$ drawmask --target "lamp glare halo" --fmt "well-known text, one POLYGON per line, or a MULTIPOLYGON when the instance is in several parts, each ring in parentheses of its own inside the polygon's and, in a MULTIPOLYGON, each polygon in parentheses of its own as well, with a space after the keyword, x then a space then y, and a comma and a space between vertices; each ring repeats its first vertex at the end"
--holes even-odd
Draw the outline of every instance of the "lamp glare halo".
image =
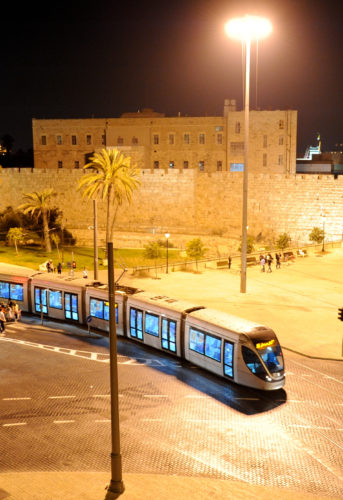
POLYGON ((264 38, 268 37, 272 30, 272 26, 270 21, 268 19, 256 16, 251 16, 247 15, 247 16, 240 18, 236 18, 232 19, 225 24, 225 30, 227 34, 230 38, 243 41, 248 40, 260 40, 264 38))

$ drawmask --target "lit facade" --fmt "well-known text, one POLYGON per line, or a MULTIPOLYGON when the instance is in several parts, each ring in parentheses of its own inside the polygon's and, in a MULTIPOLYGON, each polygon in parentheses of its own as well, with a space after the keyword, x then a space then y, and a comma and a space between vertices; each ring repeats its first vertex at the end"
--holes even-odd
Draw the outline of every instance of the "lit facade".
MULTIPOLYGON (((32 125, 33 129, 34 163, 35 168, 52 169, 60 168, 67 169, 82 168, 92 153, 105 147, 115 147, 130 155, 141 169, 194 169, 207 172, 238 172, 243 170, 244 158, 244 111, 237 111, 235 100, 226 100, 223 116, 190 117, 184 116, 170 117, 148 110, 138 113, 126 113, 119 118, 61 119, 33 119, 32 125)), ((289 174, 296 172, 296 161, 297 110, 252 111, 250 116, 249 159, 249 173, 289 174)))

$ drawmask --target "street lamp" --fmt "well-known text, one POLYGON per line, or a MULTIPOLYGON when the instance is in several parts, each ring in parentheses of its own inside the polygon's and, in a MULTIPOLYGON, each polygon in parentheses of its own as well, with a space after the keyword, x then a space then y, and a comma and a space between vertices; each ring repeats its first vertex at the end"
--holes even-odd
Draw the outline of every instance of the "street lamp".
POLYGON ((168 275, 168 256, 169 244, 169 240, 170 234, 169 233, 165 233, 166 241, 166 272, 168 275))
POLYGON ((228 36, 233 39, 238 40, 245 44, 245 131, 244 154, 243 186, 242 217, 242 239, 241 262, 241 274, 240 293, 246 293, 247 243, 247 211, 248 189, 248 164, 249 142, 249 98, 250 76, 250 51, 251 41, 258 40, 265 38, 272 32, 272 26, 269 20, 259 17, 246 15, 245 17, 232 19, 226 23, 225 30, 228 36))

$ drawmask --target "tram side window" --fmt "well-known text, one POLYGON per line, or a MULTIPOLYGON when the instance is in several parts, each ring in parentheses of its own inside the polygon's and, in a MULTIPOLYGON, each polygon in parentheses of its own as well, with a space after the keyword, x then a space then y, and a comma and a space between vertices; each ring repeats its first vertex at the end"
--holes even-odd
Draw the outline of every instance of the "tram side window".
POLYGON ((34 292, 35 300, 35 308, 36 312, 40 312, 47 313, 47 289, 43 289, 41 288, 35 287, 35 294, 34 292))
POLYGON ((221 361, 221 339, 208 334, 206 334, 205 349, 205 356, 209 357, 219 362, 221 361))
POLYGON ((204 346, 205 334, 191 327, 190 330, 190 336, 189 345, 190 349, 197 352, 201 354, 204 354, 204 346))
POLYGON ((23 285, 21 284, 12 283, 0 281, 0 298, 11 299, 19 301, 23 301, 23 285))
POLYGON ((90 300, 90 315, 97 318, 102 319, 104 319, 104 301, 92 298, 90 300))
POLYGON ((244 361, 251 372, 258 376, 263 378, 266 372, 258 356, 252 350, 245 346, 242 346, 242 353, 244 361))
POLYGON ((162 321, 162 348, 171 352, 175 353, 176 351, 176 321, 168 319, 169 318, 163 318, 162 321))
POLYGON ((14 283, 10 284, 10 298, 14 300, 21 301, 25 300, 24 299, 23 294, 23 285, 21 284, 12 284, 14 283))
POLYGON ((225 341, 224 348, 224 375, 225 375, 232 378, 233 376, 233 360, 234 344, 230 342, 225 341))
POLYGON ((60 291, 56 291, 50 290, 49 293, 49 307, 57 309, 61 309, 63 308, 62 303, 62 292, 60 291))
POLYGON ((9 293, 9 283, 7 282, 2 282, 1 280, 0 285, 0 297, 3 298, 9 299, 10 298, 9 293))
POLYGON ((131 337, 136 338, 143 340, 143 312, 140 310, 136 309, 132 307, 130 310, 130 333, 131 337))
POLYGON ((65 315, 66 319, 71 319, 77 321, 78 321, 78 296, 75 294, 65 293, 64 297, 65 305, 65 315))
POLYGON ((158 337, 159 335, 159 316, 146 312, 145 317, 145 332, 151 335, 158 337))

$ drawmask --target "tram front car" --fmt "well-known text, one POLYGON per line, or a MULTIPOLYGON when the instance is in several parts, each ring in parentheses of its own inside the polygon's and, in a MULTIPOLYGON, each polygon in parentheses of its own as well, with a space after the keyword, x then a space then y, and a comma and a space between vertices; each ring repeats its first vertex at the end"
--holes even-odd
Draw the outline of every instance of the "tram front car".
POLYGON ((246 341, 242 343, 242 356, 245 364, 253 376, 261 379, 250 385, 263 390, 276 390, 282 388, 285 383, 285 377, 284 360, 282 350, 278 340, 273 330, 268 329, 264 327, 258 327, 245 334, 246 341))

